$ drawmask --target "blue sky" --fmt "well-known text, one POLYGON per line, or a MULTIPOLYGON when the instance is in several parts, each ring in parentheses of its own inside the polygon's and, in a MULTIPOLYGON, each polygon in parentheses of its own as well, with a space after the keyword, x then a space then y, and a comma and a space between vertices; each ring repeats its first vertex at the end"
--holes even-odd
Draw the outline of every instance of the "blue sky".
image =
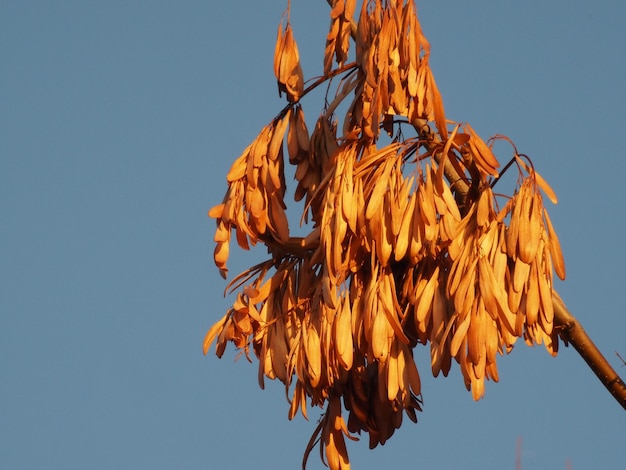
MULTIPOLYGON (((287 421, 288 407, 281 384, 269 382, 264 392, 257 385, 257 363, 235 362, 232 347, 222 360, 201 356, 202 337, 233 300, 222 296, 225 285, 212 263, 214 222, 206 217, 207 210, 222 199, 229 164, 282 107, 271 67, 276 29, 286 2, 122 1, 98 2, 70 1, 46 2, 8 0, 0 3, 0 467, 10 469, 297 468, 316 419, 287 421)), ((485 138, 497 133, 507 134, 555 189, 561 202, 549 209, 566 257, 568 279, 557 286, 565 302, 623 376, 615 350, 626 357, 625 280, 626 251, 624 127, 626 123, 626 3, 618 0, 512 2, 417 2, 419 18, 432 47, 431 63, 450 119, 469 122, 485 138)), ((434 469, 514 469, 516 438, 523 438, 523 469, 574 468, 616 469, 626 460, 625 415, 572 348, 562 348, 557 359, 520 341, 510 355, 499 358, 500 383, 487 383, 485 399, 476 403, 465 390, 458 368, 447 378, 430 378, 426 347, 415 351, 423 382, 424 410, 416 426, 407 420, 386 445, 370 452, 365 438, 349 447, 353 468, 412 467, 434 469)), ((307 78, 320 74, 328 11, 325 0, 292 0, 292 23, 307 78)), ((263 254, 232 252, 231 273, 237 273, 263 254)), ((320 111, 319 101, 303 100, 309 120, 320 111)), ((309 468, 323 468, 314 453, 309 468)), ((501 163, 511 154, 502 147, 501 163)))

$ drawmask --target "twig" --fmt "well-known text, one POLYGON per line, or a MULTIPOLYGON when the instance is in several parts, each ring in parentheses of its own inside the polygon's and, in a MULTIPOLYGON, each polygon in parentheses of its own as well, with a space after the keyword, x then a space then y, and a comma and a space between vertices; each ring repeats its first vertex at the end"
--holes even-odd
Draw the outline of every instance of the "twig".
POLYGON ((553 300, 555 319, 555 326, 561 328, 560 334, 563 340, 571 343, 587 364, 591 368, 598 378, 623 408, 626 409, 626 385, 599 350, 577 320, 568 310, 558 294, 553 290, 553 300))

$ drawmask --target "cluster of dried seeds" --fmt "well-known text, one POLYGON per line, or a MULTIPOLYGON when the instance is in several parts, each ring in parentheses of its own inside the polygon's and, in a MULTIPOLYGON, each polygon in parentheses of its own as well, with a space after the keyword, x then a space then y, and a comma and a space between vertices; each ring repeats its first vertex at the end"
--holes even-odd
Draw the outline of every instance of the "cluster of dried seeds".
POLYGON ((330 32, 327 37, 322 82, 342 78, 309 134, 300 100, 305 94, 297 49, 289 23, 279 31, 274 61, 279 89, 287 94, 288 105, 240 155, 227 175, 228 187, 223 203, 208 212, 217 220, 215 262, 225 278, 231 232, 243 250, 258 243, 266 245, 271 257, 236 277, 228 287, 237 294, 232 309, 206 333, 204 352, 217 340, 216 353, 221 357, 228 342, 259 359, 259 383, 278 377, 291 395, 290 420, 300 410, 305 417, 307 402, 327 409, 307 448, 305 459, 318 438, 331 469, 350 468, 345 439, 367 431, 371 447, 385 443, 402 423, 404 413, 414 422, 421 407, 421 385, 413 354, 418 343, 430 346, 432 373, 447 375, 454 358, 474 399, 483 397, 485 379, 498 380, 496 354, 510 351, 519 336, 529 344, 543 343, 551 354, 556 354, 558 337, 553 327, 552 289, 553 272, 564 279, 565 271, 559 243, 543 205, 541 190, 556 203, 552 190, 527 162, 515 152, 518 183, 511 197, 496 196, 491 188, 498 182, 500 166, 490 147, 468 125, 448 121, 428 63, 429 46, 421 31, 413 0, 364 0, 355 24, 355 0, 336 0, 332 3, 330 32), (285 140, 289 163, 295 167, 296 201, 304 200, 302 219, 308 221, 309 233, 304 237, 291 237, 285 204, 285 140), (356 42, 356 61, 347 64, 351 34, 356 42), (342 127, 338 126, 337 109, 342 102, 348 105, 342 127), (381 129, 390 135, 389 143, 381 146, 381 129), (415 136, 403 136, 409 129, 415 136))

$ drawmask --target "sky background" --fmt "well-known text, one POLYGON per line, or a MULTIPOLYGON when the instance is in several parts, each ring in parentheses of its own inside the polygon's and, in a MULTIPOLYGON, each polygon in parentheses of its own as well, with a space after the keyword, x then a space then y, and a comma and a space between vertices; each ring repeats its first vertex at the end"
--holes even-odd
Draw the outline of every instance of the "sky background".
MULTIPOLYGON (((289 422, 283 384, 267 381, 264 392, 257 385, 257 362, 236 361, 233 347, 221 359, 201 354, 203 336, 234 299, 222 297, 225 285, 212 262, 214 222, 205 213, 223 198, 229 164, 285 104, 278 98, 272 63, 276 28, 287 1, 55 1, 1 0, 0 17, 0 467, 4 469, 138 469, 297 468, 319 413, 289 422)), ((485 138, 500 132, 509 136, 555 189, 561 201, 549 209, 565 255, 569 278, 556 286, 563 299, 620 374, 626 374, 614 352, 626 357, 625 216, 626 3, 620 0, 580 1, 417 1, 418 15, 432 47, 431 64, 450 119, 468 122, 485 138)), ((517 438, 523 439, 522 465, 531 469, 601 469, 622 469, 626 458, 626 415, 571 347, 552 359, 543 347, 527 348, 521 340, 510 355, 499 358, 500 383, 487 382, 485 399, 474 403, 456 366, 447 378, 431 379, 427 347, 415 350, 423 384, 424 408, 416 425, 407 420, 387 444, 370 452, 367 437, 348 445, 353 468, 514 469, 517 438)), ((292 22, 307 79, 320 74, 329 8, 324 0, 292 0, 292 22)), ((262 255, 233 250, 229 264, 233 276, 262 255)), ((304 98, 304 110, 311 122, 321 110, 319 101, 304 98)), ((308 468, 323 468, 314 452, 308 468)), ((504 145, 498 158, 504 163, 511 154, 504 145)))

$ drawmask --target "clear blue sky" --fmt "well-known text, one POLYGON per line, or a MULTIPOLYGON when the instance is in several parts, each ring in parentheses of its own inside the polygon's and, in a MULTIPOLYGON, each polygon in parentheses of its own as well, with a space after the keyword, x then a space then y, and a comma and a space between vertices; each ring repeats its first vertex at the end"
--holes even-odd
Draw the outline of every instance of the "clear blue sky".
MULTIPOLYGON (((265 392, 257 386, 257 363, 235 362, 233 349, 221 360, 201 355, 202 336, 233 300, 222 296, 225 285, 212 263, 214 222, 205 217, 208 209, 222 199, 226 176, 230 163, 282 106, 271 67, 276 29, 286 2, 126 1, 99 2, 3 0, 0 4, 0 463, 2 469, 138 469, 297 468, 316 419, 287 421, 288 406, 280 383, 269 383, 265 392)), ((450 119, 469 122, 485 138, 500 132, 511 137, 555 189, 561 202, 550 209, 566 258, 569 279, 557 285, 563 299, 623 376, 615 351, 626 357, 625 209, 626 3, 620 0, 580 1, 483 1, 417 2, 420 19, 432 46, 432 64, 450 119)), ((514 469, 516 438, 523 437, 523 469, 564 469, 568 459, 574 469, 618 469, 626 462, 626 415, 571 348, 563 348, 557 358, 520 342, 509 356, 499 358, 500 384, 488 383, 485 398, 476 404, 465 390, 457 367, 448 378, 429 378, 427 348, 417 349, 425 406, 416 426, 408 421, 385 446, 369 451, 366 438, 349 446, 353 468, 514 469)), ((328 10, 325 0, 292 0, 292 21, 307 78, 320 73, 328 10)), ((235 251, 229 263, 233 274, 252 263, 250 255, 235 251)), ((320 110, 318 102, 304 100, 305 113, 313 118, 320 110)), ((314 453, 309 468, 323 468, 314 453)))

